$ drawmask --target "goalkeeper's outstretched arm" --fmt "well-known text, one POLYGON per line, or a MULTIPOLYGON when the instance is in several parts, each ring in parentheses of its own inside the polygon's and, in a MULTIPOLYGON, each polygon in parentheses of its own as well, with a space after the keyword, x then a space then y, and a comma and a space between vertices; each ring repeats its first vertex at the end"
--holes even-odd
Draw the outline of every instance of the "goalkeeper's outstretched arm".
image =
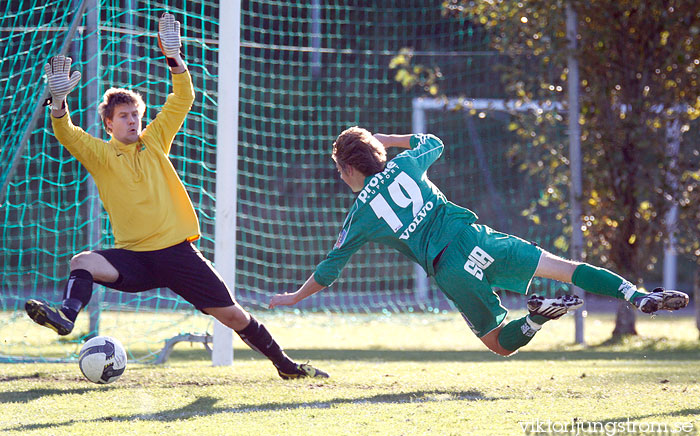
POLYGON ((186 71, 187 67, 180 53, 181 44, 180 31, 180 22, 175 20, 175 18, 172 14, 165 12, 159 20, 158 43, 160 48, 166 58, 167 63, 173 74, 179 74, 186 71))
POLYGON ((72 63, 72 58, 61 55, 58 55, 51 58, 44 68, 47 78, 48 85, 51 96, 51 112, 54 117, 59 118, 65 115, 67 111, 66 104, 67 95, 76 87, 82 77, 79 71, 70 72, 72 63))
POLYGON ((273 308, 277 306, 291 306, 308 297, 326 288, 326 287, 317 283, 313 273, 302 286, 296 292, 292 293, 278 294, 273 296, 269 304, 269 308, 273 308))
POLYGON ((142 135, 143 138, 150 138, 158 142, 165 154, 169 154, 173 140, 181 127, 187 114, 190 110, 195 99, 195 93, 191 79, 187 71, 187 67, 180 54, 181 43, 180 38, 181 25, 172 14, 165 13, 159 18, 158 44, 164 55, 171 72, 173 88, 161 110, 154 120, 147 126, 142 135))

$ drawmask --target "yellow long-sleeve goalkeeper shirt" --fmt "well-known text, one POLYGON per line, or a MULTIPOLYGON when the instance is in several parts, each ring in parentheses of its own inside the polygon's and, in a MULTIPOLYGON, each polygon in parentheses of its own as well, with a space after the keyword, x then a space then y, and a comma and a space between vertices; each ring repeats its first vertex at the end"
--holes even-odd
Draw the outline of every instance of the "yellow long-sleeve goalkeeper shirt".
POLYGON ((100 198, 110 218, 115 239, 115 247, 138 251, 148 251, 162 249, 187 240, 195 240, 200 236, 198 220, 190 199, 168 156, 171 145, 194 101, 195 96, 191 78, 188 72, 172 75, 173 90, 159 114, 143 131, 138 142, 130 144, 124 144, 114 138, 107 142, 94 137, 72 123, 68 113, 60 118, 51 117, 54 134, 59 141, 92 175, 98 189, 100 198))

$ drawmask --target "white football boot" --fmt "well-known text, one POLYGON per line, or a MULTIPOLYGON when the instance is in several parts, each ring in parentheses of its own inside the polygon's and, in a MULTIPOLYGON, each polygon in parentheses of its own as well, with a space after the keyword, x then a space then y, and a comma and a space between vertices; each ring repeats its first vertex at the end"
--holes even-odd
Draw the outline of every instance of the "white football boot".
POLYGON ((565 295, 554 298, 547 298, 540 296, 534 295, 528 300, 527 305, 528 311, 533 315, 539 315, 549 319, 557 319, 572 310, 575 310, 581 307, 584 303, 582 299, 575 295, 565 295))
POLYGON ((641 297, 637 297, 634 301, 634 305, 643 313, 651 314, 660 310, 667 310, 669 311, 678 310, 686 307, 689 301, 689 296, 682 292, 671 290, 666 290, 663 288, 659 287, 654 289, 651 293, 641 297))

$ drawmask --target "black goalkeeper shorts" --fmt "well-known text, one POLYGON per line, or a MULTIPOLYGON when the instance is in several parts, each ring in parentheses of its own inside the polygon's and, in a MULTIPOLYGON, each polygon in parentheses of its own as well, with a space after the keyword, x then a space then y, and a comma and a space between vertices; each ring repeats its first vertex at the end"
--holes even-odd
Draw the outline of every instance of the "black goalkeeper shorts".
POLYGON ((134 251, 123 249, 94 250, 103 257, 119 271, 119 277, 115 283, 95 282, 110 288, 125 292, 135 293, 157 288, 167 287, 193 305, 199 310, 216 307, 227 307, 235 304, 234 299, 224 281, 211 264, 191 242, 186 241, 164 249, 151 251, 134 251))

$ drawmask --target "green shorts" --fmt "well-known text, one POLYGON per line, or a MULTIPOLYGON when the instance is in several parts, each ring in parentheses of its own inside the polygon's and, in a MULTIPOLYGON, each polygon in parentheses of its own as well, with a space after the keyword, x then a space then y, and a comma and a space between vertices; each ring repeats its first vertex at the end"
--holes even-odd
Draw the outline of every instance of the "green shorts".
POLYGON ((482 337, 499 326, 505 319, 508 310, 502 306, 500 299, 493 289, 495 287, 526 294, 538 264, 542 251, 539 247, 518 237, 498 232, 484 225, 472 224, 463 231, 445 250, 437 263, 434 278, 440 289, 454 302, 477 337, 482 337))

